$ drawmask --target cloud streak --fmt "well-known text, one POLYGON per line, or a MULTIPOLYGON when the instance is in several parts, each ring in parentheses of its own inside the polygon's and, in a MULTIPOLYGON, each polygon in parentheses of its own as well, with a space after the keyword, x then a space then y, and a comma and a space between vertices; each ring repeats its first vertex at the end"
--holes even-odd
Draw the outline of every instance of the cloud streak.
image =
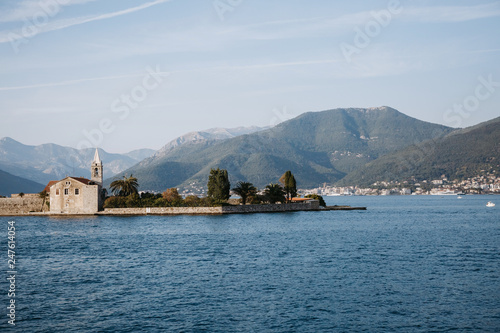
MULTIPOLYGON (((51 22, 39 28, 37 32, 29 36, 30 38, 42 33, 59 30, 95 21, 103 20, 120 16, 132 13, 154 6, 171 1, 172 0, 158 0, 150 2, 138 6, 110 13, 98 15, 59 20, 51 22)), ((0 43, 12 42, 19 39, 26 38, 20 31, 15 32, 4 31, 0 33, 0 43)))
MULTIPOLYGON (((1 17, 0 18, 0 22, 15 22, 22 21, 42 12, 44 12, 44 6, 42 1, 36 0, 26 0, 17 2, 17 7, 10 9, 4 9, 1 17)), ((55 0, 53 2, 45 1, 46 5, 55 3, 60 7, 64 7, 74 5, 85 4, 85 3, 97 1, 98 0, 65 0, 63 4, 59 4, 59 1, 55 0)))
POLYGON ((499 3, 492 3, 473 6, 442 6, 418 8, 414 7, 405 8, 401 16, 406 19, 428 22, 462 22, 485 18, 500 16, 500 7, 499 3))
MULTIPOLYGON (((144 77, 144 73, 141 74, 134 74, 122 75, 110 76, 91 78, 79 79, 48 83, 29 85, 20 86, 4 87, 0 87, 0 91, 18 90, 49 87, 63 86, 81 83, 92 81, 111 80, 117 79, 139 77, 144 77)), ((162 72, 158 74, 169 75, 169 72, 162 72)))

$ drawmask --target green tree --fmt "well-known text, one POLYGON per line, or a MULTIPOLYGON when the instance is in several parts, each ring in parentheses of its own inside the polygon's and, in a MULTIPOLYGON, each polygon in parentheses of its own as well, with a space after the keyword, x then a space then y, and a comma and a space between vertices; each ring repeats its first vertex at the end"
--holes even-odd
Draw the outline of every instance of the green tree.
POLYGON ((21 191, 18 195, 22 198, 23 198, 25 194, 22 192, 21 191))
POLYGON ((127 201, 126 197, 119 197, 113 196, 115 197, 110 197, 105 200, 104 204, 104 208, 126 208, 127 206, 126 200, 127 201))
POLYGON ((265 196, 266 200, 272 204, 274 204, 277 202, 285 202, 286 198, 285 197, 285 192, 282 187, 278 184, 269 184, 271 185, 267 185, 264 191, 265 196))
POLYGON ((127 178, 124 174, 123 179, 116 180, 111 183, 110 186, 111 191, 116 195, 116 194, 120 196, 128 196, 132 194, 137 194, 139 185, 137 179, 131 175, 127 178))
POLYGON ((155 206, 155 202, 158 198, 162 198, 162 195, 160 194, 156 194, 148 192, 142 192, 140 198, 142 207, 151 207, 155 206))
POLYGON ((158 207, 166 207, 170 204, 162 197, 160 197, 155 199, 154 204, 153 206, 158 207))
POLYGON ((287 171, 280 177, 279 181, 283 186, 283 187, 287 201, 290 201, 292 198, 297 196, 296 180, 295 180, 294 176, 291 171, 287 171))
POLYGON ((126 197, 126 207, 129 208, 134 208, 141 207, 141 201, 138 193, 133 193, 126 197))
POLYGON ((200 198, 194 195, 189 195, 191 196, 187 196, 184 200, 184 204, 189 207, 197 207, 201 205, 202 201, 200 198))
POLYGON ((317 194, 309 194, 305 196, 305 198, 309 198, 320 201, 319 202, 319 205, 323 207, 326 207, 326 204, 322 196, 321 196, 317 194))
POLYGON ((181 205, 183 200, 181 195, 178 192, 177 188, 170 188, 163 192, 162 197, 172 206, 179 206, 181 205))
POLYGON ((208 188, 208 197, 211 198, 217 202, 220 202, 228 200, 230 196, 230 182, 229 182, 227 170, 218 168, 216 169, 211 169, 207 186, 208 188))
POLYGON ((258 189, 254 187, 252 183, 240 181, 241 182, 238 182, 236 187, 232 189, 232 191, 241 197, 241 201, 244 206, 247 202, 247 198, 251 197, 256 195, 258 189))

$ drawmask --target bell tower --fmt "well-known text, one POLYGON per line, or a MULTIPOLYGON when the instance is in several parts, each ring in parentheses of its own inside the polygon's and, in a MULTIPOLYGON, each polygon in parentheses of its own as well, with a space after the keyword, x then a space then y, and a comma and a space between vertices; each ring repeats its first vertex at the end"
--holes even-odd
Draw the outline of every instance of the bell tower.
POLYGON ((91 165, 91 180, 97 184, 101 186, 102 186, 103 182, 103 167, 102 160, 101 162, 99 155, 98 150, 96 147, 94 158, 91 165))

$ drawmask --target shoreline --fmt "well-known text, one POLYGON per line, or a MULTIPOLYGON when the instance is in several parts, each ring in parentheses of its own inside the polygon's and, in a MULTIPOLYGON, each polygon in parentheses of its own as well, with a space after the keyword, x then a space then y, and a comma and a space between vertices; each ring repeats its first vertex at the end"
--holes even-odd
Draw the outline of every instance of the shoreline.
POLYGON ((117 216, 169 216, 186 215, 199 216, 245 214, 274 213, 283 213, 309 211, 320 211, 347 210, 366 210, 366 207, 334 206, 320 207, 318 200, 312 200, 306 203, 277 204, 259 205, 204 207, 158 207, 136 208, 112 208, 97 212, 85 214, 81 213, 68 213, 40 212, 12 213, 2 214, 0 211, 0 216, 36 216, 59 217, 117 216))

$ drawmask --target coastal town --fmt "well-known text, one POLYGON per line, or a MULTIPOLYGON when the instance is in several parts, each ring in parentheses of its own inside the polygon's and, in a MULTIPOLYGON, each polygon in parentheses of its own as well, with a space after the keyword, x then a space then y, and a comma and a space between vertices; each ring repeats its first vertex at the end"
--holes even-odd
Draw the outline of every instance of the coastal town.
MULTIPOLYGON (((311 194, 317 194, 323 196, 346 196, 355 195, 359 196, 370 195, 452 195, 475 194, 500 194, 500 176, 494 171, 462 180, 451 180, 444 176, 437 179, 424 180, 418 181, 414 179, 407 181, 380 181, 368 186, 338 186, 330 185, 325 183, 315 188, 308 189, 298 188, 298 195, 303 196, 311 194)), ((185 197, 192 195, 206 195, 206 189, 205 184, 199 184, 194 182, 178 189, 180 194, 185 197)))
POLYGON ((349 186, 341 187, 323 185, 317 188, 305 190, 298 190, 299 194, 305 195, 310 194, 316 194, 324 196, 363 195, 451 195, 474 194, 500 194, 500 177, 494 171, 463 180, 451 180, 443 176, 438 179, 417 181, 413 180, 400 182, 394 181, 389 182, 385 181, 377 182, 368 187, 349 186))

